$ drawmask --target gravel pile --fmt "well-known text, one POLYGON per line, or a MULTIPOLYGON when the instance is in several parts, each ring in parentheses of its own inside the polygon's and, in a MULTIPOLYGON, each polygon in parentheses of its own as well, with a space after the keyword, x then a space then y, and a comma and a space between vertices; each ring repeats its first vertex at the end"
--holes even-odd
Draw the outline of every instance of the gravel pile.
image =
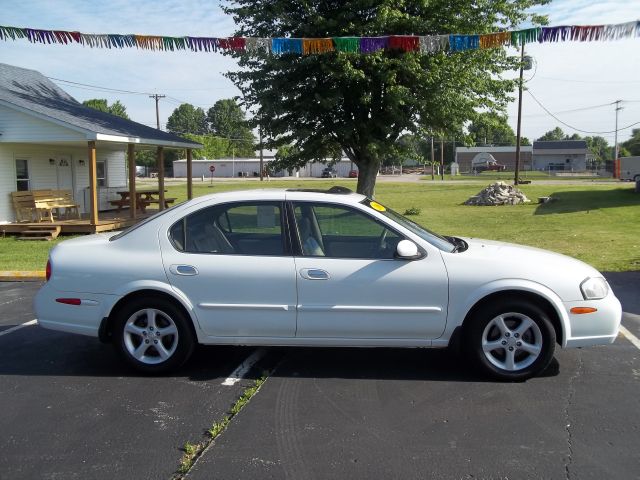
POLYGON ((513 205, 527 203, 531 202, 522 192, 515 187, 502 182, 496 182, 485 188, 476 195, 468 199, 464 204, 467 205, 491 206, 500 205, 513 205))

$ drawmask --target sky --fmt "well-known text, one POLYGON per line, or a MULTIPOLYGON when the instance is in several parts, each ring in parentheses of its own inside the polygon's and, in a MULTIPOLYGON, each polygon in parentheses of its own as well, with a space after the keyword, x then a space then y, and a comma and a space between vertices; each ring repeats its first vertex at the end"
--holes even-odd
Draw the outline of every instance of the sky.
MULTIPOLYGON (((185 102, 207 109, 220 99, 236 96, 239 92, 223 73, 236 68, 234 60, 216 53, 164 52, 130 49, 93 49, 76 45, 42 45, 19 41, 0 41, 0 62, 36 70, 55 80, 57 84, 79 101, 91 98, 106 98, 110 103, 120 99, 133 121, 156 126, 155 102, 148 94, 157 93, 167 95, 159 101, 161 127, 179 104, 185 102), (72 85, 68 81, 138 93, 115 93, 80 85, 72 85)), ((534 69, 525 72, 526 88, 523 97, 522 135, 532 140, 559 125, 567 134, 602 135, 613 145, 615 122, 615 100, 622 100, 618 121, 621 128, 640 121, 640 36, 633 39, 604 42, 528 44, 524 52, 534 58, 534 69), (566 125, 553 118, 535 101, 540 103, 566 125)), ((3 25, 21 27, 78 31, 85 33, 105 33, 220 37, 231 36, 235 29, 233 19, 225 15, 219 2, 203 0, 109 0, 105 1, 87 0, 0 0, 3 25)), ((589 25, 627 22, 640 18, 640 9, 636 0, 556 0, 536 11, 549 15, 550 25, 589 25)), ((517 108, 517 91, 507 110, 510 125, 516 130, 517 108)), ((631 135, 631 128, 619 130, 618 138, 621 143, 631 135)), ((506 72, 505 77, 513 78, 514 72, 506 72)))

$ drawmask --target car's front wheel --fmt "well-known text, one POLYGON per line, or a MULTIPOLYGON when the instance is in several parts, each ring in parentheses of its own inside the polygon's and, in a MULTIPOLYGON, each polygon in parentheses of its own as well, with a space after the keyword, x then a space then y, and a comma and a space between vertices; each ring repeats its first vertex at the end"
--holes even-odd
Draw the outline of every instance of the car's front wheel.
POLYGON ((114 324, 113 334, 114 344, 116 348, 126 361, 135 368, 145 373, 156 374, 163 373, 179 367, 187 360, 193 351, 195 344, 194 338, 184 313, 171 302, 161 297, 138 298, 130 302, 117 312, 114 324))
POLYGON ((511 381, 522 381, 537 375, 547 368, 553 357, 556 341, 555 330, 546 313, 533 303, 522 301, 499 301, 491 305, 487 305, 477 311, 464 330, 465 350, 474 365, 478 366, 485 373, 500 380, 511 381))

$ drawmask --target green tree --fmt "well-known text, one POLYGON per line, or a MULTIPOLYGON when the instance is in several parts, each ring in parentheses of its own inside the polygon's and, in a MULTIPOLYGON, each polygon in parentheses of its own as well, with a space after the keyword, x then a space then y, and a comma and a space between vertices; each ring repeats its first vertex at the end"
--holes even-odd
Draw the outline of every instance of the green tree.
POLYGON ((566 139, 567 137, 563 131, 560 127, 556 127, 552 130, 547 132, 536 140, 541 141, 558 141, 566 139))
POLYGON ((640 156, 640 128, 632 129, 632 135, 630 139, 622 143, 622 147, 623 147, 628 151, 631 156, 640 156))
POLYGON ((228 157, 232 146, 232 141, 221 137, 208 134, 203 135, 185 134, 184 137, 202 144, 204 148, 193 150, 193 159, 213 159, 228 157))
MULTIPOLYGON (((357 191, 373 197, 377 172, 383 159, 393 154, 397 141, 402 134, 432 131, 449 138, 455 134, 461 138, 463 126, 478 109, 503 109, 515 84, 514 80, 505 80, 499 73, 516 67, 517 59, 507 56, 503 48, 473 50, 457 53, 422 54, 387 50, 369 54, 338 52, 310 55, 230 52, 239 58, 240 70, 227 74, 241 91, 248 104, 257 106, 269 148, 291 143, 299 149, 291 159, 292 167, 298 167, 317 159, 335 158, 343 152, 360 168, 357 191)), ((490 32, 519 25, 533 17, 526 11, 546 0, 480 0, 473 2, 460 0, 407 2, 394 0, 320 0, 313 2, 298 0, 229 0, 224 10, 232 16, 238 28, 237 36, 309 38, 388 35, 490 32)))
POLYGON ((599 164, 603 162, 612 158, 612 147, 609 146, 607 140, 600 136, 595 136, 591 137, 585 137, 584 139, 587 143, 587 147, 594 156, 597 164, 599 164))
POLYGON ((207 111, 207 119, 211 133, 231 140, 227 154, 229 156, 234 155, 244 157, 253 157, 255 153, 255 146, 256 140, 241 108, 234 99, 223 99, 218 101, 207 111))
POLYGON ((86 106, 103 112, 112 114, 126 119, 130 119, 126 111, 126 107, 118 100, 109 105, 107 99, 90 99, 82 102, 82 104, 86 106))
POLYGON ((510 126, 506 115, 495 112, 483 112, 477 114, 468 128, 468 133, 475 145, 481 144, 485 145, 508 146, 516 144, 516 135, 510 126))
POLYGON ((169 117, 167 123, 166 127, 169 132, 180 135, 189 134, 201 135, 207 133, 206 115, 203 109, 199 107, 195 107, 185 102, 175 109, 169 117))

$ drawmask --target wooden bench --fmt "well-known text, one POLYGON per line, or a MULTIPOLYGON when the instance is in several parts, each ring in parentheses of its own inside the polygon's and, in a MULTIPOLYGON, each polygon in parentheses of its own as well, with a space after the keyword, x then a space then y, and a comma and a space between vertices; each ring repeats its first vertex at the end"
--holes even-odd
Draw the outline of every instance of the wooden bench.
POLYGON ((13 206, 15 211, 17 222, 30 222, 34 221, 34 217, 36 214, 36 207, 34 201, 33 195, 31 191, 17 191, 15 192, 11 192, 13 206))
POLYGON ((55 210, 58 218, 61 218, 61 209, 65 209, 65 217, 69 218, 72 211, 76 218, 80 218, 79 213, 79 206, 73 199, 71 191, 65 190, 31 190, 33 191, 12 192, 17 221, 33 221, 35 216, 35 220, 39 222, 43 221, 43 217, 48 219, 52 224, 54 221, 53 211, 55 210))
MULTIPOLYGON (((151 199, 143 199, 142 201, 148 205, 149 204, 158 204, 159 206, 160 200, 157 198, 153 198, 151 199)), ((170 204, 174 203, 177 198, 165 198, 164 201, 164 208, 169 208, 170 204)))
MULTIPOLYGON (((137 202, 137 208, 141 210, 144 214, 146 210, 146 207, 152 204, 159 204, 160 202, 158 198, 146 198, 142 197, 137 202)), ((126 199, 122 199, 114 200, 109 201, 110 205, 118 207, 117 212, 121 211, 123 207, 127 207, 130 206, 130 201, 127 197, 126 199)), ((169 208, 169 204, 174 203, 177 198, 165 198, 165 208, 169 208)))

